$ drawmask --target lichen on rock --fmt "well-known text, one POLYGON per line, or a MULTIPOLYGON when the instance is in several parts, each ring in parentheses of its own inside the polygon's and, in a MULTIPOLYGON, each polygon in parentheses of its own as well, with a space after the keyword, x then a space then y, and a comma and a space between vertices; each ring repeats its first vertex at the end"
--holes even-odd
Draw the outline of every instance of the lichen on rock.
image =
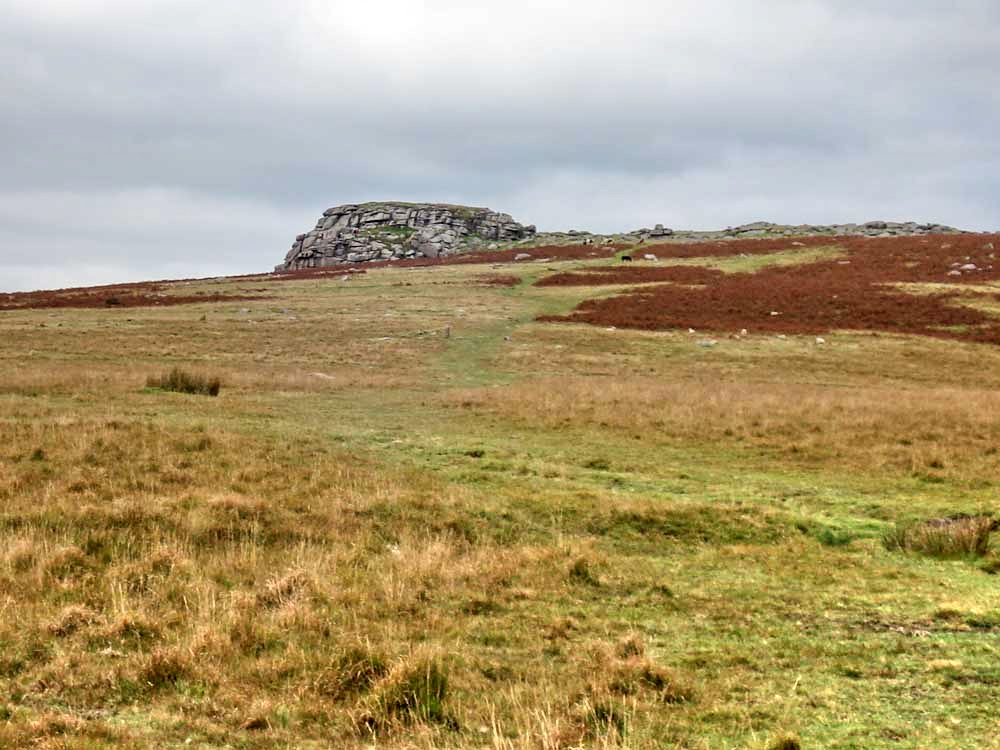
POLYGON ((313 230, 297 237, 284 261, 276 270, 291 270, 327 267, 341 264, 420 257, 434 258, 474 249, 489 243, 520 240, 535 235, 535 227, 520 225, 510 215, 485 208, 440 204, 378 202, 336 206, 325 211, 313 230))

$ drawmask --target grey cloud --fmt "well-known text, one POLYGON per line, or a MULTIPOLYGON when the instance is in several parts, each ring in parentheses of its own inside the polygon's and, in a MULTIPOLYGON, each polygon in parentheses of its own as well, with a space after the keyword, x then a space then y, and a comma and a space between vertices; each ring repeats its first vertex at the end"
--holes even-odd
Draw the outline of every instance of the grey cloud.
POLYGON ((221 248, 211 264, 239 272, 269 268, 324 207, 338 202, 382 198, 470 202, 512 211, 520 218, 550 228, 622 229, 657 222, 715 226, 755 219, 822 222, 884 217, 942 221, 985 230, 999 226, 1000 155, 994 145, 1000 110, 993 79, 1000 66, 1000 7, 979 0, 954 3, 834 0, 764 2, 600 0, 573 4, 545 0, 474 4, 438 1, 369 3, 132 1, 1 0, 0 59, 8 73, 0 83, 0 288, 50 285, 54 268, 78 269, 80 278, 112 280, 118 275, 202 275, 210 248, 221 248), (57 197, 76 212, 72 222, 60 221, 57 197))

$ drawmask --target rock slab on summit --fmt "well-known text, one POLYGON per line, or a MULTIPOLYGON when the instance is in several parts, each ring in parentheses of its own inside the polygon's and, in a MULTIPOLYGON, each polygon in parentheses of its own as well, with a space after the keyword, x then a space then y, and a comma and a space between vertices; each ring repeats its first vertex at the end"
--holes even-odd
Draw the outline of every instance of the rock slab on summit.
POLYGON ((491 242, 515 241, 534 236, 536 227, 519 224, 509 215, 484 208, 451 205, 379 202, 336 206, 325 211, 312 231, 297 236, 283 263, 276 267, 277 271, 319 268, 351 263, 421 257, 435 258, 481 247, 491 242))

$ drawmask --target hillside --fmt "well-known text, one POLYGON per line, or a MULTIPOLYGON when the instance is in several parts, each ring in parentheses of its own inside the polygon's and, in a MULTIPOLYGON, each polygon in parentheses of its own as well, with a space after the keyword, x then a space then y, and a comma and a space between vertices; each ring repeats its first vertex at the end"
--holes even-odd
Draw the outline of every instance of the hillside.
POLYGON ((991 541, 1000 479, 1000 266, 993 267, 997 235, 919 231, 901 237, 811 236, 766 229, 758 240, 655 236, 509 238, 475 253, 291 270, 287 273, 0 295, 0 602, 0 747, 83 748, 664 748, 997 748, 999 555, 991 541), (170 391, 186 379, 196 388, 220 379, 217 397, 170 391))

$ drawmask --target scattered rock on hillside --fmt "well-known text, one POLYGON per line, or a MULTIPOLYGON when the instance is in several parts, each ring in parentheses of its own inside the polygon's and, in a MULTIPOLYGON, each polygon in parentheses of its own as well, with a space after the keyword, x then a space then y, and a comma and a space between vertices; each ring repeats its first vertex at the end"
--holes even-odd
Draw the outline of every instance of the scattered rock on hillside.
MULTIPOLYGON (((687 242, 761 238, 774 239, 788 237, 825 235, 832 236, 863 236, 870 237, 915 236, 938 234, 956 234, 962 231, 946 225, 933 223, 871 221, 860 224, 853 223, 826 225, 785 225, 762 221, 758 221, 720 230, 693 231, 689 230, 671 230, 658 223, 653 229, 641 228, 621 236, 623 241, 629 241, 633 238, 687 242)), ((553 241, 546 235, 545 240, 553 241)))
POLYGON ((334 266, 339 264, 418 257, 434 258, 488 245, 489 243, 520 240, 534 236, 536 227, 520 225, 510 215, 483 208, 441 204, 388 203, 366 203, 337 206, 325 211, 313 230, 297 237, 284 261, 276 270, 283 271, 334 266))
POLYGON ((757 239, 778 239, 813 236, 848 237, 873 237, 920 236, 942 234, 963 234, 963 231, 950 226, 932 223, 872 221, 859 224, 855 223, 824 225, 786 225, 759 221, 719 230, 693 230, 671 229, 659 224, 650 229, 646 227, 619 234, 601 236, 577 230, 539 233, 527 242, 539 244, 602 244, 609 241, 625 244, 635 244, 650 240, 658 243, 671 242, 685 243, 707 241, 757 239))
POLYGON ((634 245, 651 239, 659 243, 751 239, 779 239, 800 236, 863 237, 919 236, 937 234, 961 234, 960 230, 936 223, 894 222, 878 220, 857 224, 811 225, 785 225, 759 221, 715 231, 674 230, 661 224, 628 232, 605 235, 579 230, 537 233, 535 226, 518 224, 510 215, 483 208, 443 204, 380 202, 337 206, 324 212, 313 230, 298 236, 284 260, 275 270, 280 271, 321 268, 346 264, 425 257, 434 258, 480 249, 500 249, 500 244, 536 246, 541 245, 584 244, 604 247, 615 243, 634 245))

